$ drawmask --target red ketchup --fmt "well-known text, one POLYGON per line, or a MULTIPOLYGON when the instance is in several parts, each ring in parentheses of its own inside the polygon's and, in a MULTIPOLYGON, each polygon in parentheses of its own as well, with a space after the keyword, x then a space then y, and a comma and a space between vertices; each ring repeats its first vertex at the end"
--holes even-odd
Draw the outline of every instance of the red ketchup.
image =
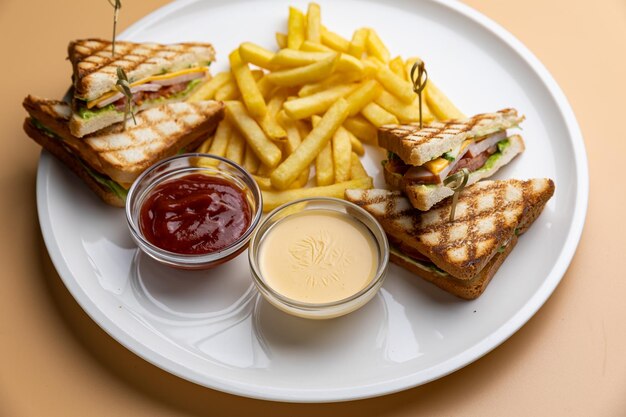
POLYGON ((181 254, 204 254, 217 252, 230 245, 245 233, 250 224, 250 208, 243 192, 238 186, 224 179, 200 174, 192 174, 167 181, 157 186, 143 203, 140 213, 140 228, 147 241, 162 249, 181 254))

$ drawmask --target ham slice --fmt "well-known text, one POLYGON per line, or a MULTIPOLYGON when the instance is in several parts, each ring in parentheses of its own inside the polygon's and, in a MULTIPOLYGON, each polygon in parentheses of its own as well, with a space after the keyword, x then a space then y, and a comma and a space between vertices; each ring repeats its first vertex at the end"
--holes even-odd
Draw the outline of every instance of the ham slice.
POLYGON ((475 142, 469 146, 468 151, 468 157, 475 157, 479 155, 488 149, 507 137, 507 132, 504 130, 487 136, 485 139, 475 142))
POLYGON ((507 131, 500 131, 482 138, 478 141, 473 143, 459 153, 454 161, 450 162, 446 167, 437 174, 434 174, 423 166, 409 166, 398 160, 393 160, 393 170, 395 173, 404 174, 403 181, 406 185, 417 184, 441 184, 445 178, 465 168, 472 172, 482 167, 491 154, 497 151, 497 143, 507 137, 507 131))
POLYGON ((474 157, 467 157, 462 159, 455 165, 454 170, 451 171, 450 174, 451 175, 459 171, 464 168, 466 168, 471 172, 475 171, 484 165, 489 156, 497 151, 497 145, 492 146, 480 154, 474 157))

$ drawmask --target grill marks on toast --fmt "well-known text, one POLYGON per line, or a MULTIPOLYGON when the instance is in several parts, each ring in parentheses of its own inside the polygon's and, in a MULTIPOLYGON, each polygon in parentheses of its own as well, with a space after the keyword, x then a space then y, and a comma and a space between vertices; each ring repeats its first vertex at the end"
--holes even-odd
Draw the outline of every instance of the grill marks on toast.
POLYGON ((483 182, 461 194, 454 221, 449 222, 450 202, 443 203, 440 207, 436 207, 421 219, 421 228, 410 232, 422 245, 423 249, 430 258, 446 264, 455 269, 452 273, 459 278, 470 278, 480 271, 497 250, 506 244, 508 239, 512 236, 524 213, 526 206, 525 195, 529 195, 529 182, 511 180, 506 182, 483 182))
POLYGON ((399 125, 395 124, 385 125, 379 128, 378 133, 379 145, 394 153, 407 164, 418 166, 437 158, 459 145, 469 137, 477 137, 507 129, 516 125, 523 121, 524 116, 518 116, 517 111, 513 109, 504 109, 494 113, 479 114, 471 118, 429 123, 420 129, 419 124, 415 123, 399 125))
POLYGON ((388 134, 398 137, 409 146, 413 146, 428 142, 433 139, 443 139, 453 137, 468 131, 473 127, 465 124, 453 121, 449 122, 434 122, 420 129, 419 124, 397 125, 387 125, 380 127, 380 131, 386 132, 388 134))
POLYGON ((137 125, 129 120, 126 131, 121 131, 118 124, 104 133, 88 137, 84 140, 99 154, 99 158, 112 165, 120 167, 139 164, 145 161, 152 161, 166 149, 179 142, 182 136, 206 121, 208 116, 214 114, 221 108, 221 104, 216 102, 200 102, 196 103, 174 103, 153 108, 142 112, 136 115, 137 125))
POLYGON ((203 43, 184 43, 168 45, 151 43, 116 42, 116 56, 111 55, 112 42, 99 39, 84 39, 71 42, 68 47, 68 55, 74 69, 74 86, 79 96, 83 96, 89 88, 93 78, 99 76, 116 80, 116 67, 122 67, 128 75, 131 82, 136 81, 133 76, 133 72, 155 74, 158 67, 168 68, 180 60, 190 61, 192 57, 196 56, 206 60, 214 60, 214 50, 211 44, 203 43))
POLYGON ((42 114, 55 121, 64 123, 68 121, 71 116, 71 108, 67 103, 55 100, 44 99, 30 95, 24 99, 23 104, 24 107, 31 115, 33 112, 42 114))
POLYGON ((494 113, 490 113, 480 114, 468 119, 462 120, 452 120, 444 122, 435 121, 428 124, 421 128, 419 123, 413 123, 401 125, 385 125, 378 129, 388 135, 392 135, 401 139, 405 146, 413 146, 423 144, 435 139, 444 139, 463 134, 466 138, 475 127, 488 124, 500 118, 514 117, 517 115, 517 111, 513 109, 504 109, 494 113))
POLYGON ((516 180, 494 181, 485 181, 474 184, 461 193, 456 210, 456 217, 453 222, 449 222, 450 200, 441 202, 428 212, 421 212, 412 208, 409 201, 398 191, 374 190, 349 190, 346 194, 347 199, 363 207, 378 219, 387 233, 415 248, 432 260, 437 266, 459 279, 465 280, 474 278, 497 252, 503 246, 507 245, 514 236, 516 227, 522 233, 536 218, 549 198, 554 194, 554 183, 547 179, 535 179, 526 181, 516 180))
POLYGON ((137 126, 130 119, 124 132, 121 124, 116 124, 80 139, 72 136, 69 130, 67 117, 71 110, 67 103, 28 96, 24 101, 23 105, 31 116, 36 119, 62 139, 64 144, 72 148, 73 152, 88 163, 92 168, 110 177, 122 185, 128 185, 146 168, 161 159, 173 155, 183 147, 196 146, 212 132, 224 115, 224 106, 222 102, 211 101, 168 103, 136 114, 137 126))

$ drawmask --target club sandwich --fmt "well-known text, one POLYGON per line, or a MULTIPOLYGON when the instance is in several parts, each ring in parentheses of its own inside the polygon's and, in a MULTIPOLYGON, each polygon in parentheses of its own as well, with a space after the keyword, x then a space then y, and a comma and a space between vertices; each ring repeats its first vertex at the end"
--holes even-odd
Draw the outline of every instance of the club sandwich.
POLYGON ((474 299, 481 295, 496 272, 516 244, 519 236, 527 230, 539 215, 554 192, 554 183, 551 179, 511 180, 484 180, 466 188, 460 194, 456 208, 454 221, 449 220, 452 198, 442 202, 426 212, 416 210, 400 191, 378 189, 364 190, 347 190, 345 194, 346 199, 362 207, 377 219, 387 234, 391 248, 389 260, 462 299, 474 299))
POLYGON ((79 138, 71 134, 69 126, 72 113, 70 106, 62 101, 42 99, 29 95, 22 103, 29 114, 24 123, 24 131, 35 141, 65 164, 77 175, 105 202, 113 206, 124 207, 126 195, 132 183, 142 172, 160 160, 178 153, 195 149, 213 132, 224 115, 224 106, 222 102, 210 101, 166 103, 142 112, 136 115, 136 125, 131 119, 124 130, 123 123, 115 124, 95 133, 79 138))
POLYGON ((385 180, 391 188, 404 191, 414 208, 425 211, 440 201, 452 195, 454 191, 444 184, 446 178, 465 168, 469 171, 468 185, 492 175, 524 150, 524 142, 521 136, 508 134, 506 130, 517 126, 525 119, 513 109, 505 109, 494 113, 479 114, 471 118, 424 124, 421 129, 418 123, 400 125, 385 125, 379 128, 378 135, 379 145, 388 150, 388 159, 383 162, 385 180))
POLYGON ((215 60, 215 52, 211 44, 203 43, 184 43, 167 45, 152 43, 139 43, 115 41, 115 56, 112 56, 112 45, 110 41, 98 39, 82 39, 71 42, 68 47, 68 56, 73 68, 73 87, 72 112, 69 123, 70 132, 76 137, 82 137, 123 120, 125 114, 126 96, 117 89, 118 74, 116 68, 122 68, 127 76, 132 96, 132 109, 137 112, 169 102, 183 101, 187 97, 209 76, 209 65, 215 60))

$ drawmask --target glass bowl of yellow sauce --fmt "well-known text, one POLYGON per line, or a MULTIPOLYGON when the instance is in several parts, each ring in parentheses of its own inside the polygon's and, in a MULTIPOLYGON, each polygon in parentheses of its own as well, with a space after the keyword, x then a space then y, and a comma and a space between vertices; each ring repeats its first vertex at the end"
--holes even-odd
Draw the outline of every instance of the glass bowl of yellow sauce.
POLYGON ((361 307, 371 300, 382 285, 386 274, 389 257, 389 245, 383 229, 371 215, 356 205, 340 199, 319 197, 297 200, 277 208, 264 219, 251 239, 248 254, 253 279, 260 293, 274 306, 290 314, 310 319, 327 319, 347 314, 361 307))

